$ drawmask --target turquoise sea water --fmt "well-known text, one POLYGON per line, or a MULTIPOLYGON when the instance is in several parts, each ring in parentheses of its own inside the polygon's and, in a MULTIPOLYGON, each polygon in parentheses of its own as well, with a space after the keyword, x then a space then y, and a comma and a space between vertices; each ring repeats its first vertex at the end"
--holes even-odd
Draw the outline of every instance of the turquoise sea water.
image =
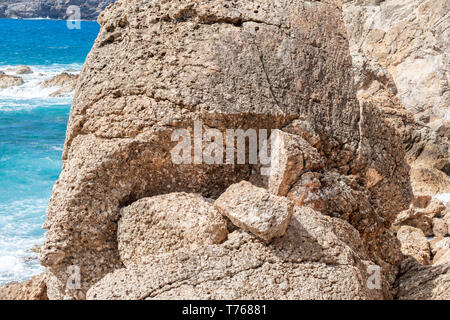
POLYGON ((33 70, 32 74, 22 76, 25 82, 22 86, 0 89, 0 284, 15 280, 23 280, 41 271, 36 255, 30 248, 43 242, 44 231, 41 227, 45 219, 45 213, 52 187, 60 172, 61 166, 61 155, 72 98, 72 94, 59 98, 49 97, 57 88, 41 88, 40 83, 62 72, 78 73, 99 31, 97 22, 81 22, 81 29, 68 29, 65 21, 0 19, 0 70, 9 74, 15 73, 6 69, 19 65, 28 65, 33 70))

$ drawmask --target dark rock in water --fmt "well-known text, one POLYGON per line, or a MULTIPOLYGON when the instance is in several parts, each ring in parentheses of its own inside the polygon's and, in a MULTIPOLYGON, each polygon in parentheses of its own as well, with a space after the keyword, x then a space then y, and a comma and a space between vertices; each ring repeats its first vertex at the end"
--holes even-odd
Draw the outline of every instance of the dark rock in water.
POLYGON ((95 20, 100 13, 105 7, 114 2, 114 0, 67 0, 63 1, 47 0, 31 0, 27 1, 15 0, 0 0, 0 18, 41 18, 62 19, 66 19, 70 18, 70 11, 67 15, 67 9, 71 6, 76 6, 80 7, 81 19, 86 20, 95 20))

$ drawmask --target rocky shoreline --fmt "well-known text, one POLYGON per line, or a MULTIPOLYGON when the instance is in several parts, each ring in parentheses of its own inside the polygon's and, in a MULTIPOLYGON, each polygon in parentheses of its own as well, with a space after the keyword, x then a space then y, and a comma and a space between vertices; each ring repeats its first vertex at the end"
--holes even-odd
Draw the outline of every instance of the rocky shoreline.
POLYGON ((450 299, 450 203, 439 200, 439 195, 450 193, 449 169, 450 165, 448 108, 450 104, 448 77, 448 2, 431 0, 341 1, 292 1, 287 5, 278 0, 238 1, 169 1, 154 5, 153 1, 119 0, 100 15, 101 31, 78 79, 63 154, 63 170, 53 190, 45 223, 46 241, 40 252, 41 264, 47 268, 45 274, 28 282, 0 289, 0 298, 110 299, 450 299), (213 139, 225 142, 227 130, 271 130, 270 151, 277 156, 265 164, 240 163, 222 164, 219 149, 211 149, 213 139), (209 144, 183 158, 184 162, 174 163, 173 152, 181 132, 195 143, 198 122, 209 144), (43 288, 46 294, 16 294, 30 287, 43 288), (75 269, 79 283, 69 282, 75 269))
POLYGON ((79 6, 81 15, 78 19, 87 20, 96 20, 98 16, 109 4, 113 3, 114 0, 67 0, 63 1, 47 0, 30 0, 26 1, 10 0, 0 0, 0 18, 33 18, 68 19, 74 13, 66 10, 71 6, 79 6))
MULTIPOLYGON (((50 92, 50 97, 61 97, 73 93, 76 87, 77 82, 79 75, 66 72, 62 73, 54 76, 44 81, 39 86, 44 89, 55 89, 51 94, 50 92)), ((25 84, 25 82, 22 75, 26 75, 33 74, 31 67, 20 65, 15 67, 11 67, 5 70, 8 74, 0 70, 0 89, 4 89, 16 87, 25 84)))

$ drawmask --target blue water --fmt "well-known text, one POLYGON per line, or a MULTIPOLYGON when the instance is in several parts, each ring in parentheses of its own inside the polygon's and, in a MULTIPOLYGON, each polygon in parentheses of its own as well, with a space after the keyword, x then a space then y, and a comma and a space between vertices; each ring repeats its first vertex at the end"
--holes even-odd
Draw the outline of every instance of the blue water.
POLYGON ((0 284, 15 280, 23 280, 42 271, 37 258, 37 254, 32 251, 33 246, 42 244, 44 237, 44 231, 41 227, 45 219, 45 214, 52 187, 60 172, 61 166, 61 155, 72 98, 72 94, 57 98, 49 96, 59 88, 40 88, 41 83, 62 72, 78 73, 99 31, 97 22, 81 22, 81 29, 68 29, 65 21, 0 19, 0 71, 13 75, 10 68, 19 65, 29 65, 34 72, 29 75, 22 75, 25 85, 0 90, 0 284))

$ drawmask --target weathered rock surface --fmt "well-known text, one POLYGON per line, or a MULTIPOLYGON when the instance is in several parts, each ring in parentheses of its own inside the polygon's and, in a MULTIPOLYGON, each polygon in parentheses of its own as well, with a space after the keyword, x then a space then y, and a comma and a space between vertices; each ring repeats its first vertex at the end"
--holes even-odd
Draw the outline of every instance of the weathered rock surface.
POLYGON ((397 233, 397 238, 400 240, 402 253, 406 255, 414 258, 420 263, 426 265, 430 264, 430 249, 429 244, 422 230, 413 227, 407 226, 402 226, 397 233))
POLYGON ((428 201, 424 203, 420 203, 421 201, 416 197, 417 200, 415 204, 418 206, 412 204, 410 208, 400 213, 397 217, 392 227, 393 230, 396 231, 403 225, 408 225, 420 229, 424 232, 425 236, 430 236, 434 235, 439 236, 433 232, 433 219, 440 216, 440 214, 444 212, 445 208, 442 202, 434 198, 429 197, 428 201))
POLYGON ((121 217, 118 224, 118 244, 121 261, 127 266, 134 263, 140 263, 141 257, 162 253, 172 252, 181 249, 189 250, 204 245, 221 243, 226 239, 228 232, 226 219, 214 209, 213 204, 199 195, 183 193, 173 193, 139 200, 121 210, 121 217))
POLYGON ((450 263, 450 250, 448 247, 447 249, 443 249, 438 251, 434 257, 432 263, 434 265, 440 265, 448 263, 450 263))
POLYGON ((450 21, 447 17, 450 7, 447 0, 390 0, 373 2, 369 0, 355 1, 346 0, 343 5, 344 18, 348 32, 356 83, 359 89, 358 94, 359 101, 370 101, 379 105, 385 114, 388 122, 395 126, 402 137, 412 169, 411 180, 414 192, 431 194, 450 192, 450 183, 448 176, 450 172, 449 121, 450 89, 448 78, 450 67, 448 52, 450 45, 450 21))
POLYGON ((4 89, 9 87, 18 86, 24 84, 24 80, 21 77, 17 76, 8 75, 1 71, 0 72, 0 89, 4 89))
POLYGON ((78 78, 78 75, 72 74, 66 73, 68 72, 64 72, 60 74, 55 76, 50 79, 45 81, 42 85, 42 87, 46 88, 53 87, 58 87, 58 90, 52 93, 51 96, 56 96, 54 97, 62 96, 69 93, 73 92, 75 90, 78 78))
POLYGON ((209 245, 190 251, 150 256, 144 264, 128 266, 107 275, 90 289, 87 294, 87 299, 273 299, 380 299, 383 295, 382 290, 368 289, 367 283, 368 277, 367 268, 371 265, 357 231, 346 222, 339 219, 327 217, 309 208, 296 208, 289 227, 285 235, 268 245, 250 234, 237 230, 229 234, 228 240, 220 245, 209 245))
POLYGON ((41 18, 64 19, 68 19, 72 13, 66 10, 71 6, 80 6, 81 19, 86 20, 95 20, 100 13, 107 5, 111 4, 115 0, 64 0, 60 1, 50 0, 29 0, 25 1, 17 0, 0 0, 0 18, 41 18))
POLYGON ((450 249, 450 237, 443 238, 437 237, 430 241, 430 246, 432 254, 435 255, 440 251, 443 250, 450 249))
POLYGON ((202 120, 204 129, 213 128, 223 132, 227 129, 287 129, 296 120, 303 121, 306 132, 295 132, 320 154, 323 166, 319 173, 333 200, 333 186, 328 182, 343 181, 350 200, 361 199, 361 203, 343 203, 337 211, 328 203, 324 213, 347 220, 357 229, 372 261, 381 266, 387 283, 393 283, 400 258, 398 243, 388 229, 398 213, 408 207, 412 196, 402 142, 372 102, 358 102, 346 33, 339 1, 294 1, 287 3, 278 0, 236 1, 181 1, 119 0, 98 18, 102 28, 81 73, 71 112, 63 155, 63 171, 53 190, 46 221, 46 241, 41 252, 41 263, 47 267, 49 294, 50 298, 83 297, 85 292, 107 274, 123 267, 118 250, 117 229, 121 209, 140 199, 166 193, 181 192, 199 193, 206 197, 216 198, 232 184, 249 179, 255 166, 239 165, 173 164, 169 153, 178 142, 170 140, 174 130, 185 129, 192 134, 194 120, 202 120), (67 267, 73 265, 80 266, 83 280, 80 292, 66 291, 67 267))
POLYGON ((396 294, 395 298, 403 300, 450 300, 450 262, 436 266, 425 266, 418 264, 416 261, 410 260, 405 262, 401 269, 402 274, 397 281, 395 288, 396 294))
POLYGON ((0 287, 0 300, 48 300, 46 292, 46 284, 44 278, 44 274, 41 274, 30 279, 30 280, 19 283, 20 282, 13 282, 0 287))
POLYGON ((273 195, 263 188, 259 188, 246 181, 242 181, 229 187, 214 203, 214 207, 222 214, 230 219, 233 224, 243 229, 252 233, 265 241, 269 241, 284 234, 289 224, 293 211, 293 204, 286 198, 273 195))
POLYGON ((366 86, 370 85, 370 81, 382 79, 384 77, 390 78, 394 81, 398 97, 403 105, 418 119, 426 119, 431 122, 437 119, 445 119, 450 120, 448 107, 450 103, 450 87, 448 86, 449 58, 446 53, 450 44, 450 37, 448 13, 450 6, 447 0, 389 0, 374 2, 370 0, 356 1, 344 0, 344 15, 351 39, 351 47, 352 55, 373 67, 374 74, 363 74, 368 68, 360 68, 361 76, 360 82, 366 86))

